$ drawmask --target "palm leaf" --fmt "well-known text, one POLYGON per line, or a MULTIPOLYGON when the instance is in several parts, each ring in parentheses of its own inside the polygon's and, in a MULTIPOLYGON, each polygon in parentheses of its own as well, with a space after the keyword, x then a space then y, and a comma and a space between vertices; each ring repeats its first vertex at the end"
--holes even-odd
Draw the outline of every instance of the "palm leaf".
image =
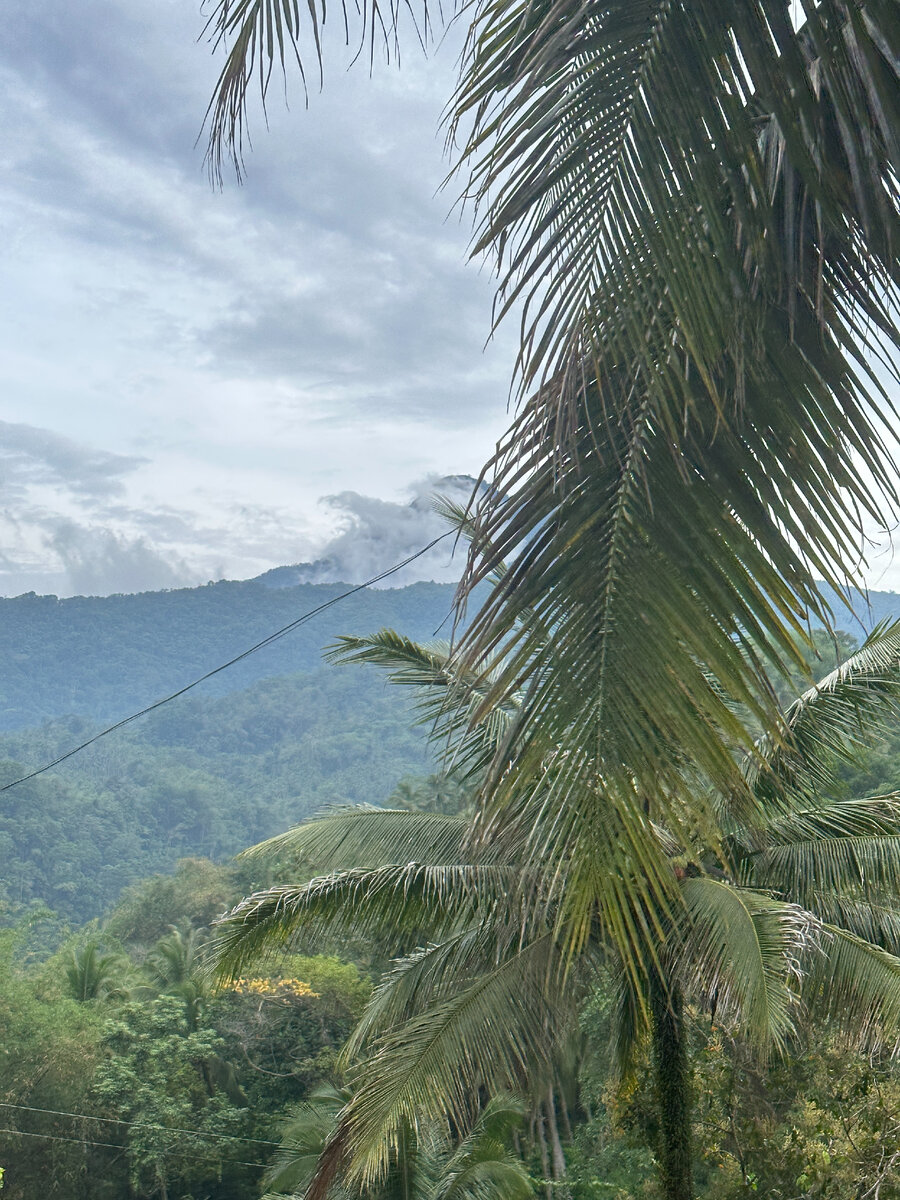
POLYGON ((879 892, 868 887, 863 895, 844 888, 834 891, 817 888, 805 890, 805 904, 822 923, 841 928, 864 941, 894 952, 900 945, 900 901, 894 886, 879 892))
MULTIPOLYGON (((285 78, 289 65, 297 70, 305 95, 307 90, 308 57, 312 58, 320 84, 323 76, 323 40, 326 6, 321 0, 309 0, 302 6, 295 0, 214 0, 205 30, 216 50, 226 55, 206 116, 209 132, 207 159, 213 179, 222 182, 224 156, 229 157, 240 180, 243 172, 243 152, 247 134, 247 98, 250 88, 257 87, 264 111, 273 74, 280 72, 285 78)), ((399 57, 398 24, 402 12, 410 15, 417 39, 423 46, 430 36, 431 12, 427 0, 422 4, 417 21, 412 5, 368 0, 361 4, 343 3, 343 28, 345 44, 357 41, 355 56, 367 48, 371 65, 377 47, 389 58, 399 57)))
POLYGON ((380 1040, 373 1054, 355 1071, 356 1096, 343 1112, 336 1134, 320 1161, 320 1170, 308 1193, 309 1200, 324 1196, 337 1171, 344 1171, 350 1180, 367 1185, 385 1176, 404 1125, 448 1120, 465 1129, 473 1114, 473 1099, 482 1087, 489 1091, 514 1090, 547 1056, 545 1025, 552 1017, 552 1005, 546 982, 553 977, 554 940, 547 934, 507 956, 489 970, 459 983, 444 999, 380 1040))
POLYGON ((900 622, 883 622, 872 631, 861 648, 799 697, 787 710, 788 733, 776 746, 767 738, 761 744, 765 764, 756 781, 757 786, 779 791, 782 802, 792 793, 801 800, 834 785, 836 765, 855 759, 861 748, 869 746, 900 712, 900 622))
POLYGON ((242 852, 241 857, 284 856, 313 863, 320 869, 339 870, 421 862, 436 866, 461 862, 466 818, 456 815, 379 808, 368 805, 336 807, 311 820, 242 852))
POLYGON ((383 629, 377 634, 365 637, 341 637, 325 651, 326 660, 341 664, 371 664, 386 670, 391 683, 416 688, 416 704, 420 723, 431 726, 431 740, 441 746, 446 763, 465 775, 475 775, 496 752, 518 710, 518 696, 507 696, 503 702, 485 709, 475 718, 475 712, 488 693, 494 678, 495 664, 488 660, 478 672, 465 669, 451 652, 449 644, 440 642, 423 645, 391 630, 383 629))
POLYGON ((481 507, 467 587, 472 587, 503 558, 511 567, 474 620, 463 644, 469 666, 504 645, 509 658, 485 706, 527 686, 522 714, 504 756, 532 771, 566 735, 570 761, 558 776, 559 807, 569 803, 585 774, 593 774, 620 806, 636 778, 638 798, 655 797, 660 821, 677 823, 688 782, 678 768, 686 761, 723 795, 744 793, 728 744, 751 747, 751 720, 778 729, 762 658, 803 666, 795 645, 808 610, 829 618, 814 576, 839 587, 857 558, 863 518, 882 520, 897 495, 879 416, 890 417, 890 404, 854 340, 868 338, 867 321, 887 330, 885 355, 898 350, 890 309, 896 290, 896 136, 868 104, 896 108, 895 46, 900 20, 881 4, 864 31, 844 6, 824 0, 801 35, 791 29, 781 0, 688 4, 615 2, 589 14, 572 4, 496 1, 479 10, 457 106, 475 125, 467 150, 484 216, 481 244, 497 248, 509 300, 534 304, 524 323, 522 380, 538 387, 486 470, 492 484, 481 507), (552 671, 548 646, 516 625, 527 608, 552 632, 552 671), (747 707, 746 723, 725 702, 726 695, 747 707), (879 64, 871 86, 860 57, 879 64))
POLYGON ((802 899, 808 889, 864 889, 896 886, 898 861, 900 853, 900 792, 886 795, 832 803, 815 809, 786 814, 775 819, 762 833, 762 847, 747 857, 742 864, 742 877, 758 886, 776 887, 785 895, 802 899))
MULTIPOLYGON (((752 288, 775 287, 794 309, 823 307, 820 289, 837 269, 877 262, 883 280, 892 274, 891 233, 896 234, 896 191, 889 164, 897 162, 896 97, 898 18, 884 2, 861 14, 833 0, 806 9, 807 25, 796 32, 779 0, 713 0, 671 4, 658 0, 618 0, 589 11, 568 0, 493 0, 477 10, 455 104, 455 124, 472 123, 464 154, 471 173, 468 191, 483 210, 478 246, 498 253, 507 303, 525 300, 523 366, 526 382, 548 360, 575 390, 584 359, 639 363, 651 389, 677 387, 679 364, 660 361, 638 313, 682 332, 686 349, 716 400, 715 362, 743 336, 752 288), (829 240, 814 257, 803 241, 825 230, 829 240), (609 329, 609 313, 624 313, 617 328, 609 329)), ((890 312, 876 287, 848 272, 840 290, 856 287, 876 312, 890 312)))
POLYGON ((895 1043, 900 1035, 900 958, 838 926, 825 924, 822 952, 811 956, 803 981, 803 997, 806 1004, 835 1022, 857 1044, 868 1046, 886 1041, 895 1043))
POLYGON ((389 941, 389 948, 426 928, 438 935, 451 929, 479 904, 489 905, 491 896, 505 899, 518 876, 508 868, 479 865, 447 865, 435 867, 411 863, 404 866, 388 866, 372 869, 350 870, 316 879, 302 886, 279 886, 249 896, 216 923, 217 934, 210 947, 210 959, 221 982, 234 981, 253 961, 279 956, 302 936, 308 945, 350 933, 376 941, 389 941))
POLYGON ((763 1047, 783 1049, 794 1031, 798 1013, 799 949, 815 945, 818 930, 816 920, 795 905, 782 903, 767 894, 706 877, 684 879, 682 886, 689 923, 683 946, 673 956, 685 985, 702 991, 709 998, 715 998, 717 1008, 728 1020, 737 1018, 749 1037, 763 1047))
MULTIPOLYGON (((406 957, 397 959, 373 992, 361 1018, 342 1050, 342 1061, 346 1068, 363 1057, 390 1035, 400 1035, 406 1023, 431 1011, 454 995, 459 987, 492 971, 500 962, 518 954, 525 945, 548 934, 546 923, 536 920, 523 898, 513 893, 506 899, 498 895, 484 897, 477 910, 463 916, 456 926, 406 957)), ((559 1029, 563 1023, 560 1016, 554 1027, 559 1029)))
POLYGON ((349 1098, 331 1087, 317 1088, 309 1101, 295 1107, 282 1128, 279 1147, 263 1174, 263 1185, 277 1193, 300 1193, 312 1178, 318 1159, 335 1124, 338 1113, 349 1098))
POLYGON ((490 1100, 444 1166, 432 1200, 488 1200, 501 1195, 506 1200, 525 1200, 533 1194, 533 1187, 524 1163, 506 1148, 511 1135, 522 1123, 525 1110, 523 1103, 510 1096, 497 1096, 490 1100))

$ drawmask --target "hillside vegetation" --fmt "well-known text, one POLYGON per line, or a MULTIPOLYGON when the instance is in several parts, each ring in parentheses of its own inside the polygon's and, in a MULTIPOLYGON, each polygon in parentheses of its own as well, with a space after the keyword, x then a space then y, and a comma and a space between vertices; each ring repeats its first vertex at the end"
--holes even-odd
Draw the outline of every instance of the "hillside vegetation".
MULTIPOLYGON (((3 794, 0 806, 0 854, 5 867, 0 894, 13 913, 41 902, 69 921, 84 922, 108 909, 129 883, 169 869, 183 856, 204 855, 218 862, 333 802, 382 802, 402 778, 431 772, 433 760, 422 730, 413 727, 403 689, 390 688, 373 672, 323 666, 322 647, 339 634, 370 633, 387 625, 422 640, 448 631, 452 587, 420 582, 409 587, 359 592, 251 658, 38 778, 3 794)), ((0 684, 0 781, 6 782, 67 750, 117 718, 175 689, 342 590, 343 585, 301 585, 279 589, 254 580, 167 592, 61 600, 30 595, 0 601, 0 649, 6 666, 0 684)), ((900 609, 900 596, 873 592, 868 599, 870 621, 900 609)))
MULTIPOLYGON (((31 594, 0 600, 0 729, 22 729, 59 716, 75 715, 102 720, 116 719, 186 684, 343 591, 349 585, 335 584, 275 588, 258 581, 224 581, 198 588, 105 597, 76 597, 67 599, 31 594)), ((447 629, 453 594, 451 585, 419 583, 402 588, 369 590, 356 593, 282 639, 204 685, 205 695, 220 695, 245 688, 260 679, 317 669, 323 645, 342 633, 367 633, 385 625, 404 630, 416 638, 432 638, 440 627, 447 629)))
MULTIPOLYGON (((180 857, 200 854, 221 862, 247 845, 287 827, 327 803, 382 801, 403 776, 428 774, 432 759, 421 731, 412 727, 405 697, 370 673, 323 666, 320 651, 336 635, 393 625, 429 639, 448 618, 452 587, 422 583, 398 589, 360 592, 239 665, 38 778, 3 794, 0 810, 0 852, 4 866, 0 895, 14 913, 34 903, 45 903, 67 920, 82 922, 100 914, 136 879, 171 869, 180 857)), ((64 600, 30 595, 0 602, 0 648, 6 668, 0 682, 0 781, 6 782, 84 741, 102 726, 180 686, 342 590, 342 585, 307 585, 278 589, 253 581, 138 595, 64 600)))

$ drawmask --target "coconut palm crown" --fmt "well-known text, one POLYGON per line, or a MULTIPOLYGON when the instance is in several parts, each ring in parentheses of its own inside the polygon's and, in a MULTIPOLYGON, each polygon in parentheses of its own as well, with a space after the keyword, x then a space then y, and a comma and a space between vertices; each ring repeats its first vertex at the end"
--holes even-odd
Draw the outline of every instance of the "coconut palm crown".
MULTIPOLYGON (((501 663, 477 712, 517 703, 519 711, 491 768, 493 803, 507 806, 563 742, 578 751, 558 758, 548 784, 554 800, 537 814, 542 857, 560 879, 578 880, 564 924, 572 953, 585 943, 605 902, 597 864, 613 867, 631 891, 627 907, 653 914, 680 904, 644 818, 647 802, 685 852, 695 831, 683 826, 687 795, 700 807, 709 790, 752 798, 734 745, 752 753, 757 726, 783 733, 764 664, 799 662, 809 613, 832 620, 821 580, 838 589, 859 576, 861 546, 872 526, 889 526, 897 504, 892 390, 900 379, 897 312, 900 221, 900 8, 891 0, 501 0, 461 0, 444 13, 467 27, 458 83, 448 109, 448 140, 458 148, 455 179, 474 224, 473 254, 489 256, 498 273, 497 317, 520 320, 516 419, 484 471, 489 487, 478 512, 465 596, 505 558, 511 568, 471 620, 462 642, 464 660, 482 678, 493 657, 501 663)), ((208 29, 225 62, 207 115, 214 176, 230 154, 240 172, 250 90, 266 95, 274 72, 319 73, 329 32, 325 5, 263 0, 213 0, 208 29)), ((442 13, 425 1, 361 0, 338 13, 339 36, 365 58, 398 53, 406 19, 424 44, 442 13)), ((642 930, 621 924, 610 932, 628 971, 638 973, 645 943, 642 930)))
MULTIPOLYGON (((683 1049, 681 994, 687 994, 765 1049, 786 1050, 807 1010, 832 1019, 866 1043, 900 1034, 900 794, 835 800, 839 766, 896 713, 900 696, 900 628, 899 624, 875 630, 861 649, 792 704, 784 715, 788 736, 774 744, 763 738, 744 766, 756 804, 750 811, 732 795, 712 797, 722 830, 714 848, 697 841, 692 856, 647 816, 679 897, 679 907, 648 921, 642 910, 627 907, 631 890, 601 862, 597 864, 607 899, 574 957, 560 894, 581 884, 547 869, 529 841, 529 817, 553 792, 537 779, 505 827, 434 813, 356 808, 335 811, 256 848, 253 853, 287 849, 335 872, 299 887, 283 886, 248 898, 221 923, 218 948, 222 972, 237 975, 251 958, 293 942, 353 932, 408 951, 377 990, 347 1048, 359 1087, 322 1159, 322 1180, 341 1172, 370 1182, 384 1172, 406 1122, 448 1119, 464 1129, 480 1087, 539 1092, 553 1072, 554 1030, 562 1031, 598 967, 612 967, 620 981, 617 1036, 622 1064, 651 1033, 660 1065, 672 1068, 683 1049), (642 973, 621 970, 613 922, 641 926, 646 952, 642 973)), ((513 706, 474 727, 465 715, 490 683, 460 674, 446 646, 420 646, 387 630, 370 638, 343 638, 333 656, 387 666, 396 681, 416 686, 422 712, 458 769, 488 762, 515 716, 513 706)), ((658 1153, 666 1196, 691 1195, 686 1082, 659 1070, 659 1085, 673 1110, 658 1153)))

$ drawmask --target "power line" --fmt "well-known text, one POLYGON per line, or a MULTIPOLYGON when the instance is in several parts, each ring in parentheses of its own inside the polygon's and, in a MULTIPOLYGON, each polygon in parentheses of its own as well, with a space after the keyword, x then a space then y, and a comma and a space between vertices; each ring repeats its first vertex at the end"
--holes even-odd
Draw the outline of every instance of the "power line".
POLYGON ((180 1128, 138 1121, 132 1121, 70 1112, 62 1110, 54 1110, 5 1102, 0 1102, 0 1108, 4 1108, 35 1113, 128 1126, 139 1126, 144 1128, 185 1134, 203 1138, 212 1138, 249 1143, 273 1147, 278 1147, 281 1143, 269 1140, 180 1128))
MULTIPOLYGON (((78 1138, 6 1128, 0 1126, 0 1136, 6 1134, 23 1137, 28 1137, 72 1143, 79 1145, 115 1149, 121 1152, 127 1151, 128 1147, 120 1144, 110 1143, 104 1143, 78 1138)), ((201 1156, 193 1155, 177 1150, 172 1150, 167 1153, 180 1157, 196 1161, 205 1161, 201 1156)), ((231 1164, 259 1168, 263 1168, 267 1164, 236 1160, 230 1160, 231 1164)))
POLYGON ((202 675, 176 691, 111 725, 44 765, 0 787, 1 793, 38 776, 60 764, 106 736, 173 701, 199 685, 226 670, 293 631, 317 615, 353 595, 387 578, 422 556, 447 537, 458 534, 455 529, 449 529, 415 552, 381 573, 317 606, 234 657, 202 675))

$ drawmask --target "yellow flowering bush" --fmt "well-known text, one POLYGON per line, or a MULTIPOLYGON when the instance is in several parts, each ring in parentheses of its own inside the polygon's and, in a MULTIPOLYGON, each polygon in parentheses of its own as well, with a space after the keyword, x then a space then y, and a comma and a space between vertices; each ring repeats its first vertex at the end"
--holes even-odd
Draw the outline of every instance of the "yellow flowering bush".
POLYGON ((306 982, 297 978, 283 977, 279 978, 267 977, 240 977, 231 986, 230 990, 241 995, 257 996, 265 998, 288 1000, 296 998, 318 999, 320 995, 306 982))

